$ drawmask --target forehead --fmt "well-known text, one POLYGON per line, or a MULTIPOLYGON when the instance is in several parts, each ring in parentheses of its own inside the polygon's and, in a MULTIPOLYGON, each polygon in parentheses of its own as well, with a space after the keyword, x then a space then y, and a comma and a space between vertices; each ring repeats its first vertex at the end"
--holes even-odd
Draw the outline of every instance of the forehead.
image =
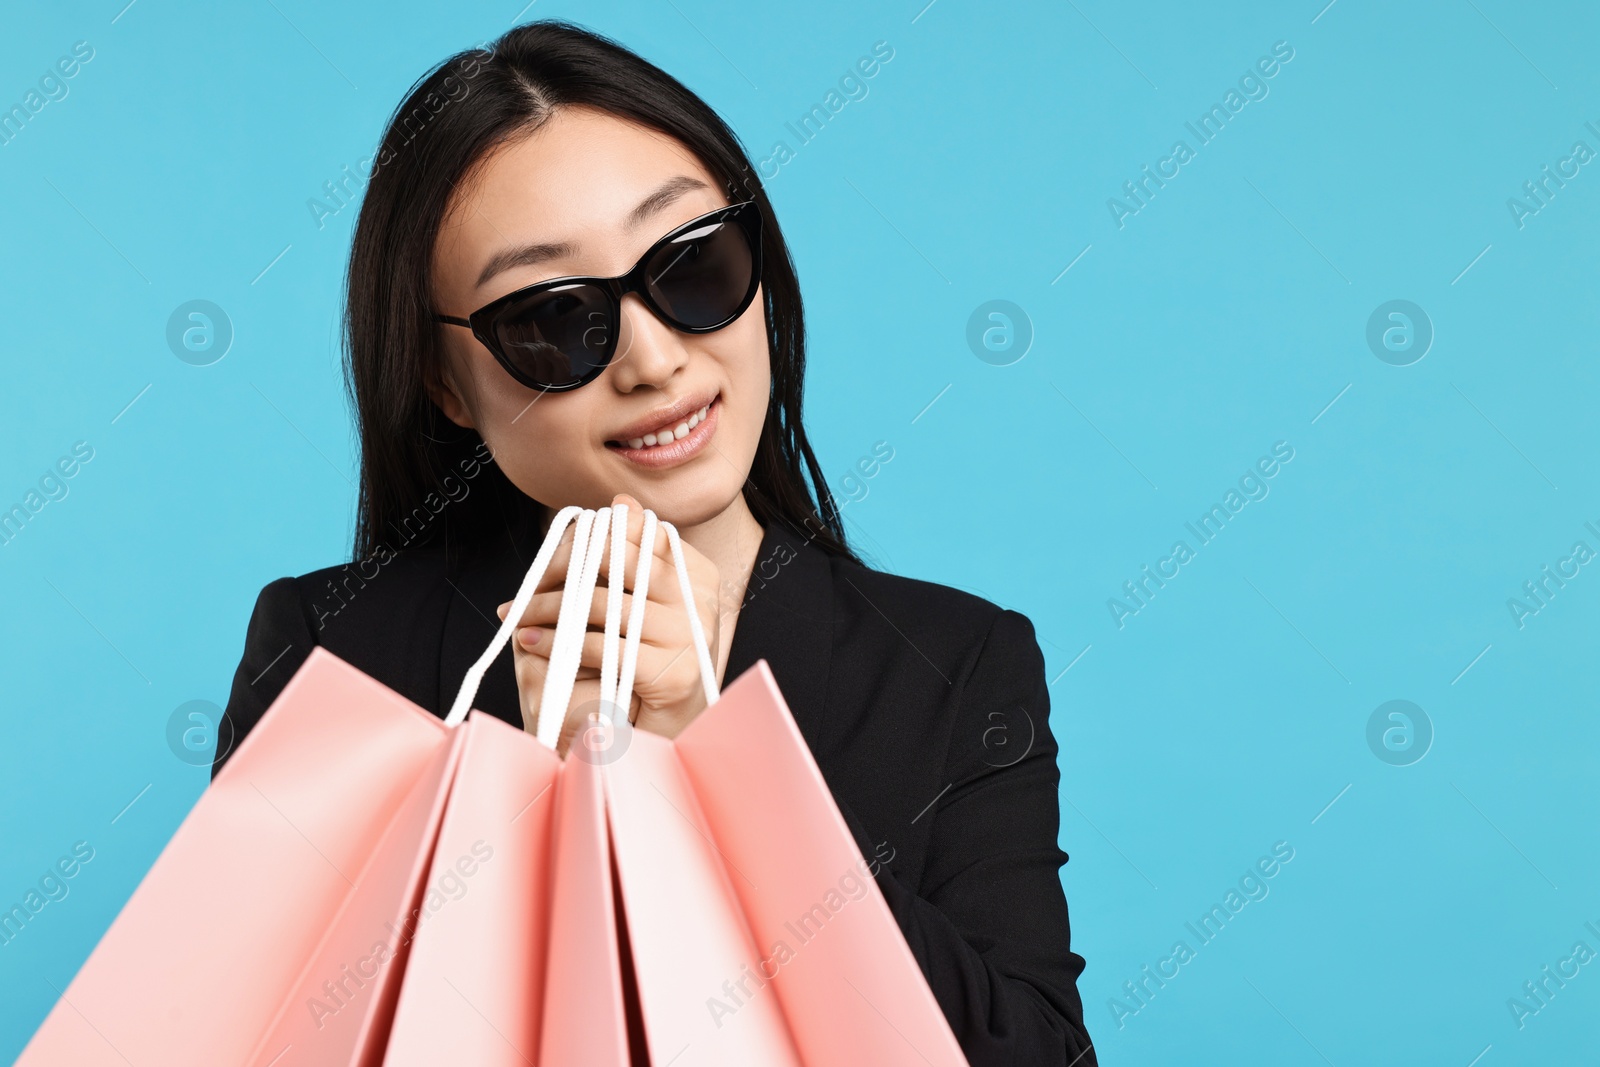
POLYGON ((588 107, 570 106, 556 109, 543 125, 496 148, 475 167, 458 192, 449 215, 454 222, 468 224, 474 214, 485 215, 489 222, 543 220, 550 231, 584 229, 621 230, 638 203, 673 175, 689 175, 703 180, 710 189, 700 195, 717 197, 718 182, 690 150, 674 138, 615 115, 588 107))

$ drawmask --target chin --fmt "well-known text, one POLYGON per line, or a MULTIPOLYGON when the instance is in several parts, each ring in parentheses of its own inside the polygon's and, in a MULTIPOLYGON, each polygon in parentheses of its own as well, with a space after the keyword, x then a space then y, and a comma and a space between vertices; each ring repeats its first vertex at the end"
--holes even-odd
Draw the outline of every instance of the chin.
MULTIPOLYGON (((619 488, 617 492, 627 492, 662 519, 681 529, 691 528, 712 520, 722 514, 739 499, 742 483, 732 484, 732 478, 717 478, 718 483, 726 481, 730 484, 709 484, 704 477, 696 478, 693 472, 685 471, 679 476, 665 479, 658 483, 619 488)), ((718 460, 718 465, 727 471, 727 467, 718 460)), ((607 495, 604 502, 609 505, 611 497, 607 495)))

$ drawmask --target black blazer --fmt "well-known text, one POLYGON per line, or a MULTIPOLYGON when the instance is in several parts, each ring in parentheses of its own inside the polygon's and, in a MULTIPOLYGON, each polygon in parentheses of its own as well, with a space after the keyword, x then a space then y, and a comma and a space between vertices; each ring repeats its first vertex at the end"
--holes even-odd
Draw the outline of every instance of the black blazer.
MULTIPOLYGON (((883 573, 825 553, 790 531, 768 526, 735 631, 725 678, 731 681, 759 659, 766 659, 864 855, 888 859, 876 879, 970 1063, 1095 1067, 1076 983, 1085 961, 1070 949, 1068 911, 1058 872, 1068 856, 1058 848, 1059 779, 1042 655, 1027 617, 953 588, 883 573)), ((532 557, 513 549, 465 563, 436 547, 404 549, 383 563, 353 564, 275 580, 258 595, 226 711, 235 748, 317 644, 437 715, 444 716, 470 663, 481 654, 497 627, 496 607, 513 596, 532 557)), ((473 706, 520 727, 522 720, 509 646, 486 674, 473 706)))

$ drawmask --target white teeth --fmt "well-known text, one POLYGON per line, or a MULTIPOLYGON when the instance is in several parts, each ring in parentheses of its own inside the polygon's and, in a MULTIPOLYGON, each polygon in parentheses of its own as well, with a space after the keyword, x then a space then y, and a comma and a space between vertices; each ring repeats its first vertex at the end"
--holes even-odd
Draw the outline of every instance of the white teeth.
POLYGON ((685 437, 707 417, 710 405, 708 404, 697 411, 686 420, 671 428, 627 440, 628 447, 632 449, 668 444, 685 437))

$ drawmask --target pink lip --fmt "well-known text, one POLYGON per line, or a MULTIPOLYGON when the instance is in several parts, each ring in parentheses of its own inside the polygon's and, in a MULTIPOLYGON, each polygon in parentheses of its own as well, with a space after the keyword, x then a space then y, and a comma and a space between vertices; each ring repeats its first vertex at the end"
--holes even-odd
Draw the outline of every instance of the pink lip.
POLYGON ((647 446, 637 449, 630 448, 625 445, 607 444, 607 448, 640 466, 652 469, 667 469, 682 464, 706 447, 715 432, 719 418, 721 403, 720 394, 710 405, 706 416, 687 436, 668 445, 647 446))

